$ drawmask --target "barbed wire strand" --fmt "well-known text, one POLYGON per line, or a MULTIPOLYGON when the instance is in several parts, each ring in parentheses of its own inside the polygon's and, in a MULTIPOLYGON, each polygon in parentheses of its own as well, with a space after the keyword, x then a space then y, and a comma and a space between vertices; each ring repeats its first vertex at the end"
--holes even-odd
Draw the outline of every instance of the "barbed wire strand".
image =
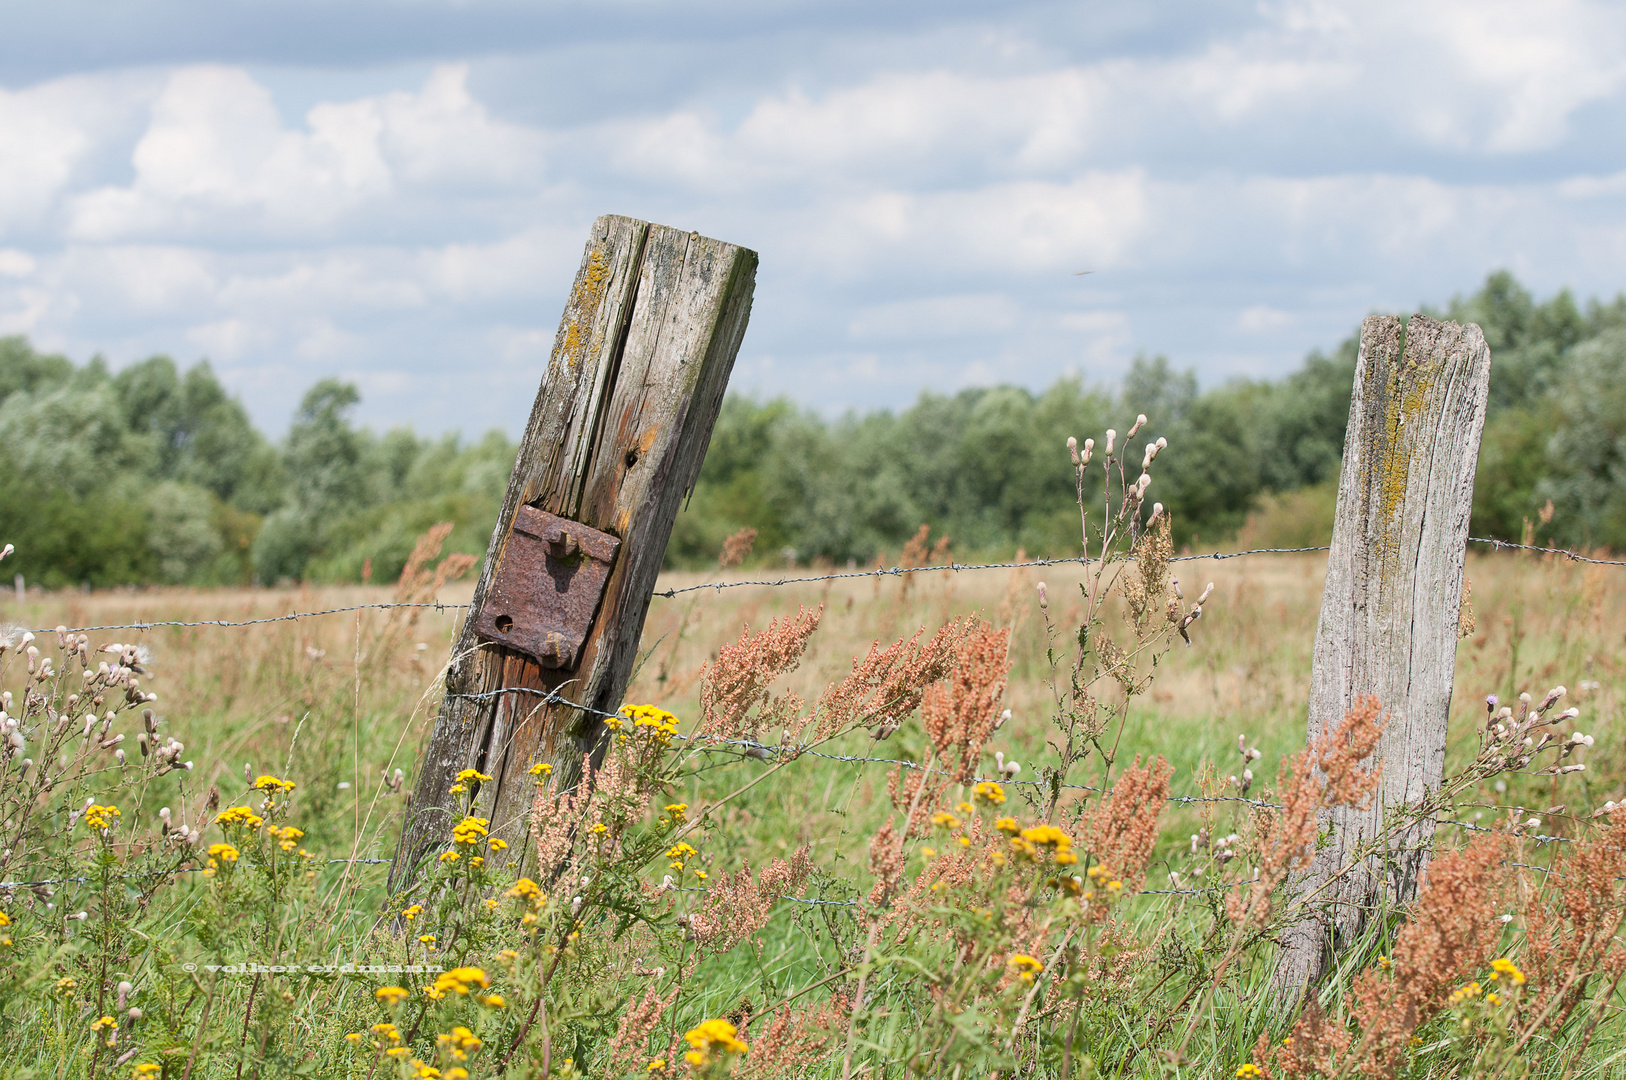
MULTIPOLYGON (((699 584, 656 591, 652 595, 664 598, 709 590, 716 592, 743 587, 775 587, 850 579, 901 577, 906 574, 1033 568, 1069 565, 1088 565, 1099 560, 1081 557, 973 564, 949 563, 916 567, 895 566, 864 571, 854 570, 827 574, 699 584)), ((278 623, 367 610, 433 609, 438 613, 468 609, 469 604, 438 602, 386 602, 361 604, 248 619, 178 620, 158 620, 64 628, 65 633, 104 632, 118 630, 147 631, 160 628, 237 628, 278 623)), ((1525 551, 1560 556, 1569 561, 1601 565, 1626 566, 1626 561, 1593 558, 1568 549, 1519 544, 1488 538, 1468 537, 1468 541, 1500 549, 1525 551)), ((1285 548, 1258 548, 1239 551, 1194 554, 1172 557, 1170 563, 1190 561, 1218 561, 1263 554, 1290 554, 1329 551, 1328 545, 1285 548)), ((58 632, 55 627, 30 630, 36 635, 58 632)))
MULTIPOLYGON (((233 620, 222 619, 186 621, 182 620, 160 620, 78 627, 62 627, 61 633, 81 633, 126 630, 146 631, 159 628, 237 628, 298 620, 366 610, 417 609, 434 609, 438 612, 467 609, 469 604, 437 602, 384 602, 354 605, 249 619, 233 620)), ((37 636, 59 632, 57 627, 33 629, 29 632, 37 636)))
MULTIPOLYGON (((56 879, 48 879, 33 881, 0 881, 0 890, 14 890, 18 888, 74 883, 89 883, 93 878, 81 876, 56 879)), ((167 870, 149 871, 138 873, 114 875, 115 880, 124 880, 142 878, 162 877, 174 874, 201 872, 208 867, 192 866, 167 870)), ((389 859, 361 859, 331 859, 323 861, 325 865, 352 864, 386 865, 394 861, 389 859)), ((245 864, 248 868, 259 869, 255 864, 245 864)))

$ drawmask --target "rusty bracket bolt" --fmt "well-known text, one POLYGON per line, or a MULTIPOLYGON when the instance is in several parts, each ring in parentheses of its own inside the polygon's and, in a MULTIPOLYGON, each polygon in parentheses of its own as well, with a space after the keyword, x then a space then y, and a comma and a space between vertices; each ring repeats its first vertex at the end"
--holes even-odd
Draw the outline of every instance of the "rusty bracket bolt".
POLYGON ((561 530, 558 534, 549 540, 548 547, 549 555, 556 560, 562 560, 567 559, 579 553, 581 549, 577 537, 568 531, 561 530))
POLYGON ((541 655, 538 659, 553 660, 563 660, 568 656, 569 650, 560 634, 550 631, 541 647, 541 655))

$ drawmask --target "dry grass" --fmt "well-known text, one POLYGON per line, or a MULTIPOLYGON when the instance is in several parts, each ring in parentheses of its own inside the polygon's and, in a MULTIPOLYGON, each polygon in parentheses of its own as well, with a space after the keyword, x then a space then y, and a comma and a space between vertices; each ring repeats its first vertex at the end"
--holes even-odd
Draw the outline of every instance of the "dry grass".
MULTIPOLYGON (((342 748, 355 792, 382 768, 405 767, 411 787, 412 757, 428 726, 458 614, 429 611, 347 613, 241 628, 159 628, 96 635, 149 645, 161 708, 204 770, 235 773, 245 763, 285 759, 302 717, 363 732, 342 748)), ((1022 761, 1040 755, 1049 728, 1044 631, 1037 610, 1035 584, 1045 580, 1058 626, 1078 624, 1082 570, 1076 564, 1017 570, 943 571, 918 575, 907 588, 898 578, 841 580, 773 588, 742 587, 653 600, 627 701, 659 703, 687 720, 697 715, 700 667, 742 632, 804 607, 825 606, 801 667, 784 686, 808 699, 846 674, 869 645, 971 613, 1012 629, 1012 672, 1006 699, 1014 716, 989 744, 1022 761)), ((1162 753, 1175 765, 1174 792, 1194 794, 1204 762, 1230 768, 1239 732, 1267 753, 1255 773, 1274 776, 1276 759, 1300 747, 1324 555, 1266 555, 1176 564, 1189 594, 1210 580, 1217 586, 1188 648, 1177 647, 1159 671, 1152 693, 1137 700, 1121 740, 1124 751, 1162 753)), ((1449 768, 1467 752, 1485 692, 1510 697, 1564 683, 1582 712, 1577 726, 1598 737, 1583 784, 1528 781, 1512 794, 1487 791, 1483 802, 1566 803, 1574 814, 1626 796, 1626 761, 1614 732, 1621 696, 1615 681, 1626 663, 1626 614, 1612 601, 1626 585, 1626 570, 1521 555, 1471 554, 1468 566, 1476 631, 1459 647, 1449 768)), ((253 618, 391 600, 389 588, 352 586, 287 590, 153 590, 55 594, 0 606, 0 619, 34 627, 253 618)), ((884 772, 858 769, 843 777, 813 769, 819 790, 800 793, 818 806, 885 805, 884 772)), ((658 588, 779 577, 775 570, 666 574, 658 588)), ((920 752, 905 737, 879 744, 852 742, 843 752, 889 758, 920 752)), ((472 587, 465 581, 442 591, 447 603, 466 603, 472 587)), ((309 747, 331 755, 344 740, 332 730, 309 747)))

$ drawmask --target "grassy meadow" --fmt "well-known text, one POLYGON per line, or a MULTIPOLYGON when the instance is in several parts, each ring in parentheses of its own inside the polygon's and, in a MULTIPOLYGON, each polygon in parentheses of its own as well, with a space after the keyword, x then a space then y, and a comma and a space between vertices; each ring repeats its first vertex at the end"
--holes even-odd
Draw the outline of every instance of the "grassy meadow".
MULTIPOLYGON (((388 860, 415 780, 415 757, 430 728, 459 611, 354 611, 236 628, 208 626, 92 631, 91 641, 142 645, 159 723, 195 764, 169 795, 181 820, 198 819, 211 790, 234 802, 257 774, 292 778, 303 846, 323 860, 388 860)), ((1026 781, 1048 757, 1053 706, 1037 585, 1045 581, 1054 625, 1079 625, 1081 567, 1069 565, 703 590, 653 601, 627 701, 668 709, 688 732, 700 711, 701 669, 749 628, 820 605, 825 613, 796 671, 777 685, 812 700, 871 647, 970 614, 1010 630, 1009 720, 988 740, 981 770, 989 776, 994 751, 1022 764, 1026 781)), ((1174 563, 1187 596, 1215 584, 1188 649, 1175 640, 1147 693, 1134 699, 1117 739, 1120 771, 1133 755, 1164 756, 1173 767, 1172 795, 1235 794, 1224 778, 1239 771, 1238 734, 1262 751, 1250 796, 1271 798, 1279 762, 1304 744, 1304 705, 1325 557, 1313 553, 1174 563)), ((695 864, 712 880, 808 847, 813 870, 800 895, 829 903, 781 902, 754 942, 703 957, 668 1022, 674 1033, 710 1017, 733 1017, 747 1038, 780 1001, 850 987, 849 967, 866 946, 853 902, 871 887, 865 849, 895 808, 887 793, 889 765, 804 756, 730 804, 707 824, 695 864)), ((1500 805, 1547 810, 1544 832, 1578 834, 1591 811, 1626 796, 1626 761, 1620 753, 1617 674, 1626 663, 1626 622, 1618 603, 1626 570, 1536 557, 1471 553, 1473 628, 1460 643, 1448 774, 1476 755, 1485 693, 1539 695, 1560 682, 1581 711, 1574 725, 1597 739, 1579 776, 1498 779, 1463 805, 1464 820, 1497 825, 1500 805)), ((1104 1075, 1232 1076, 1270 1022, 1261 988, 1270 968, 1268 947, 1251 953, 1211 996, 1191 1002, 1192 1028, 1173 1059, 1124 1049, 1157 1036, 1128 993, 1105 1009, 1099 1068, 1104 1075)), ((142 622, 250 619, 393 600, 387 586, 269 590, 60 591, 0 605, 0 617, 15 627, 87 627, 142 622)), ((1186 870, 1190 834, 1248 832, 1250 807, 1227 802, 1168 807, 1140 895, 1118 908, 1124 940, 1173 958, 1222 897, 1159 891, 1196 883, 1186 870)), ((302 953, 340 963, 403 955, 381 863, 335 862, 315 869, 302 953)), ((280 1059, 248 1056, 247 1016, 241 1045, 159 1059, 150 1075, 374 1075, 383 1059, 311 1052, 280 1059)), ((114 1056, 27 1019, 13 1025, 1 1073, 11 1076, 129 1075, 129 1060, 112 1072, 114 1056)), ((859 1051, 859 1075, 894 1075, 884 1048, 919 1023, 905 973, 896 970, 867 989, 876 1010, 859 1051)), ((304 1038, 342 1043, 342 1026, 364 1024, 372 988, 338 988, 289 1002, 284 1022, 304 1038)), ((930 745, 916 720, 879 742, 858 731, 818 748, 825 754, 922 761, 930 745)), ((686 773, 681 801, 698 807, 735 788, 763 763, 736 758, 686 773)), ((1622 1035, 1612 1006, 1576 1075, 1613 1075, 1622 1035)), ((736 570, 665 575, 658 589, 774 578, 799 571, 736 570)), ((94 906, 98 882, 60 883, 51 900, 63 912, 94 906)), ((610 1075, 554 1059, 532 1075, 610 1075)), ((1452 1074, 1455 1059, 1419 1057, 1419 1073, 1452 1074)), ((1520 858, 1545 864, 1554 846, 1526 843, 1520 858)), ((1008 786, 1014 813, 1035 799, 1021 782, 1008 786)), ((220 1007, 249 1012, 240 989, 222 991, 220 1007)), ((449 605, 468 601, 465 581, 441 590, 449 605)), ((1086 1075, 1072 1060, 1032 1075, 1086 1075)), ((806 1075, 843 1075, 841 1056, 806 1075)), ((1087 766, 1071 783, 1109 783, 1087 766)))

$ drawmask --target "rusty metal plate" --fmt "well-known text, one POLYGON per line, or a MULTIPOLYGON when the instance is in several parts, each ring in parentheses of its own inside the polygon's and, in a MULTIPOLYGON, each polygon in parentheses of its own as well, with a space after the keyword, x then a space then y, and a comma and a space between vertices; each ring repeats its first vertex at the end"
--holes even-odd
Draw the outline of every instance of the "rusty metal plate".
POLYGON ((524 504, 518 510, 510 536, 488 594, 475 622, 478 637, 529 655, 546 668, 573 669, 579 663, 582 646, 594 619, 621 541, 614 536, 524 504))

